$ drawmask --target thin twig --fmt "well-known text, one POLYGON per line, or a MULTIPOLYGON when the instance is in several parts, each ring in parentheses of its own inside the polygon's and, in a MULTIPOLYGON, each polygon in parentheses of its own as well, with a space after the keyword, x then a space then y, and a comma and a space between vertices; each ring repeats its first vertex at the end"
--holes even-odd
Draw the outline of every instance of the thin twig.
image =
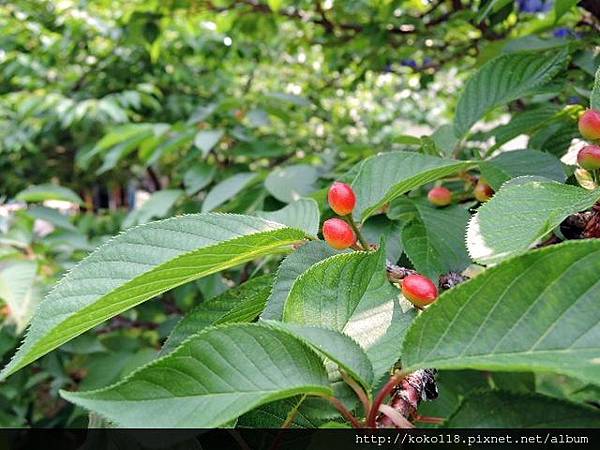
POLYGON ((365 417, 368 415, 371 408, 371 404, 369 399, 366 393, 362 387, 358 385, 359 384, 346 373, 344 371, 340 371, 343 379, 353 390, 356 394, 362 404, 364 409, 365 417))
POLYGON ((329 402, 340 412, 343 417, 351 423, 354 428, 363 428, 363 426, 360 422, 346 407, 340 400, 334 397, 326 397, 329 402))

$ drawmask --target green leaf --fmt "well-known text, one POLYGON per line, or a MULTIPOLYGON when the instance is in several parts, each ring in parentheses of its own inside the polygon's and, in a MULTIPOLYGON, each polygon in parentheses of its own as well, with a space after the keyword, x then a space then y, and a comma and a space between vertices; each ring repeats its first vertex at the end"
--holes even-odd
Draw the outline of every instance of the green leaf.
POLYGON ((381 242, 382 238, 386 243, 386 256, 391 261, 396 263, 402 254, 403 248, 401 234, 402 236, 402 230, 405 224, 399 221, 393 221, 382 215, 369 218, 363 225, 361 229, 362 234, 368 242, 373 243, 381 242))
POLYGON ((299 276, 314 264, 336 254, 340 253, 322 241, 312 241, 303 245, 297 250, 286 257, 279 267, 274 285, 266 307, 261 315, 261 319, 281 320, 285 301, 293 284, 299 276))
POLYGON ((470 216, 467 210, 458 204, 442 208, 431 207, 426 201, 412 201, 418 217, 403 228, 402 236, 405 252, 417 271, 433 279, 437 279, 440 275, 451 271, 460 272, 466 268, 471 262, 465 243, 464 235, 470 216))
POLYGON ((216 168, 215 167, 205 163, 199 163, 189 168, 185 173, 183 178, 183 182, 185 186, 185 191, 187 195, 193 195, 203 189, 211 183, 216 172, 216 168))
POLYGON ((99 248, 69 272, 40 305, 23 344, 13 359, 3 370, 0 376, 5 377, 94 326, 122 312, 175 287, 271 253, 277 252, 304 238, 304 234, 300 231, 258 218, 231 214, 195 214, 163 220, 128 229, 99 248))
POLYGON ((474 163, 467 161, 461 161, 437 158, 432 156, 409 152, 391 152, 377 155, 365 160, 352 184, 357 196, 357 205, 354 213, 355 217, 364 222, 368 217, 374 214, 387 203, 405 193, 418 187, 449 175, 471 168, 474 163))
POLYGON ((374 374, 377 379, 389 369, 400 358, 399 345, 406 330, 414 316, 414 309, 403 312, 400 304, 398 289, 388 282, 385 267, 385 253, 381 249, 377 252, 370 253, 356 252, 333 256, 314 265, 300 276, 293 285, 285 304, 283 318, 284 322, 322 327, 340 331, 353 338, 366 352, 373 367, 374 374))
POLYGON ((202 212, 209 212, 220 206, 234 197, 248 186, 252 182, 253 182, 258 174, 246 172, 238 173, 222 181, 212 188, 206 197, 202 205, 202 212))
POLYGON ((159 218, 163 218, 168 215, 169 212, 179 198, 183 195, 183 191, 175 189, 170 190, 163 190, 155 192, 144 202, 142 206, 131 211, 126 217, 122 225, 123 228, 128 228, 134 225, 145 223, 153 219, 159 218))
POLYGON ((124 427, 167 428, 173 427, 196 428, 210 428, 220 426, 263 404, 299 394, 332 395, 327 374, 318 356, 304 344, 286 333, 273 328, 254 324, 237 324, 208 329, 188 339, 178 349, 138 370, 122 381, 108 388, 87 392, 74 392, 60 391, 64 398, 78 405, 91 410, 124 427))
POLYGON ((28 208, 27 210, 27 214, 37 219, 44 220, 59 228, 71 231, 76 231, 77 229, 69 219, 69 216, 62 213, 56 209, 36 205, 28 208))
POLYGON ((595 110, 600 111, 600 67, 596 70, 595 80, 590 100, 590 107, 595 110))
POLYGON ((578 4, 580 0, 556 0, 554 8, 555 18, 555 23, 570 10, 578 4))
POLYGON ((162 347, 161 355, 169 353, 182 343, 186 338, 201 331, 209 326, 227 323, 249 322, 255 319, 263 309, 272 288, 273 276, 265 275, 250 280, 219 295, 203 302, 187 313, 183 319, 179 321, 162 347))
POLYGON ((476 21, 478 23, 484 20, 487 16, 493 12, 496 12, 512 2, 512 0, 489 0, 484 6, 479 9, 476 21))
POLYGON ((317 170, 312 166, 304 164, 298 164, 276 169, 269 174, 265 181, 265 187, 269 193, 282 202, 288 203, 308 195, 316 189, 315 184, 318 178, 317 170))
POLYGON ((492 150, 499 147, 522 134, 530 134, 546 125, 548 121, 554 117, 560 111, 554 104, 544 104, 543 106, 533 109, 524 111, 513 116, 510 122, 504 125, 497 127, 488 133, 496 138, 492 150))
POLYGON ((291 334, 319 352, 323 354, 339 365, 339 367, 347 372, 353 379, 357 381, 369 392, 373 381, 373 369, 369 360, 366 354, 360 346, 350 337, 335 330, 319 327, 302 325, 272 321, 266 321, 264 323, 287 332, 291 334))
POLYGON ((74 192, 68 188, 51 184, 43 184, 41 185, 37 185, 31 186, 19 192, 15 197, 17 200, 29 203, 33 203, 42 202, 48 200, 59 200, 74 203, 81 206, 83 203, 82 199, 74 192))
POLYGON ((567 217, 574 213, 588 209, 600 199, 600 190, 590 192, 582 188, 550 181, 529 181, 530 177, 520 177, 512 180, 511 184, 500 189, 489 202, 480 207, 476 215, 472 218, 467 231, 467 247, 472 258, 483 264, 495 263, 526 251, 541 239, 545 237, 567 217))
POLYGON ((500 391, 490 391, 486 392, 474 392, 462 402, 461 406, 443 426, 450 428, 581 428, 600 428, 600 411, 596 408, 582 404, 574 403, 538 394, 523 394, 500 391))
POLYGON ((319 230, 320 215, 318 205, 316 201, 312 199, 301 199, 291 203, 279 210, 271 212, 260 211, 256 214, 262 218, 276 222, 305 231, 310 236, 316 237, 319 230))
POLYGON ((16 325, 16 331, 19 335, 30 321, 32 315, 40 300, 41 295, 35 284, 38 265, 35 261, 16 261, 4 267, 0 271, 0 298, 9 306, 10 310, 7 320, 16 325))
POLYGON ((442 294, 438 301, 417 318, 409 330, 403 344, 402 359, 407 371, 429 367, 444 369, 459 369, 470 368, 482 370, 515 371, 552 371, 600 384, 600 311, 597 292, 600 285, 600 240, 574 241, 534 251, 502 263, 442 294))
POLYGON ((464 137, 473 125, 487 113, 494 108, 519 98, 552 79, 564 66, 568 53, 564 50, 547 53, 523 52, 503 55, 487 63, 473 76, 468 80, 458 103, 454 124, 455 134, 460 138, 464 137))
POLYGON ((202 151, 202 155, 205 156, 208 154, 224 135, 224 130, 204 130, 199 132, 195 135, 194 142, 195 146, 202 151))
POLYGON ((439 394, 437 400, 423 403, 419 406, 419 414, 428 416, 449 418, 459 407, 463 399, 475 391, 486 391, 492 389, 499 389, 521 393, 530 393, 535 391, 535 374, 530 372, 497 372, 466 370, 441 370, 436 378, 439 394))
POLYGON ((559 159, 552 155, 547 153, 533 150, 518 150, 514 151, 505 152, 489 160, 480 163, 480 168, 482 175, 494 190, 499 190, 503 183, 510 179, 522 176, 532 175, 542 176, 549 179, 563 182, 567 179, 562 164, 559 159))

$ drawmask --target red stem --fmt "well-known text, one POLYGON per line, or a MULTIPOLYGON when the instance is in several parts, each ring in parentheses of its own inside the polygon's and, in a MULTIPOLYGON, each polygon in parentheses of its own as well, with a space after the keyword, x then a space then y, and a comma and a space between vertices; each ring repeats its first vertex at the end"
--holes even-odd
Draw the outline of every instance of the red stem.
POLYGON ((404 377, 403 372, 396 371, 390 378, 386 384, 378 393, 372 405, 367 418, 367 426, 371 428, 376 428, 376 419, 379 412, 379 408, 386 398, 401 381, 404 377))
POLYGON ((363 428, 362 424, 358 420, 345 406, 340 400, 334 397, 327 397, 330 403, 341 413, 343 417, 351 423, 354 428, 363 428))

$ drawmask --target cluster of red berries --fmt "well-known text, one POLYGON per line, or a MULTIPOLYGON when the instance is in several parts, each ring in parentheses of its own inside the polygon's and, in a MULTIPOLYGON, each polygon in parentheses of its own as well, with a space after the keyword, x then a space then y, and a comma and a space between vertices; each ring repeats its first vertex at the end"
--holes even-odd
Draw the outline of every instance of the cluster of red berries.
MULTIPOLYGON (((325 221, 322 230, 325 241, 332 247, 336 249, 344 249, 354 246, 357 240, 357 235, 353 226, 354 222, 351 215, 356 205, 356 196, 351 186, 340 182, 334 182, 330 188, 328 194, 328 202, 333 211, 344 218, 332 218, 325 221)), ((415 305, 421 307, 428 305, 435 301, 438 296, 438 290, 435 284, 428 278, 419 274, 413 274, 405 277, 402 281, 402 291, 405 297, 415 305)), ((452 194, 448 189, 442 187, 431 189, 435 193, 427 195, 431 202, 439 206, 444 206, 450 203, 452 199, 452 194)))
POLYGON ((583 169, 592 171, 600 169, 600 146, 595 144, 600 143, 600 112, 589 108, 579 119, 579 130, 584 139, 592 143, 585 146, 578 152, 577 162, 583 169))

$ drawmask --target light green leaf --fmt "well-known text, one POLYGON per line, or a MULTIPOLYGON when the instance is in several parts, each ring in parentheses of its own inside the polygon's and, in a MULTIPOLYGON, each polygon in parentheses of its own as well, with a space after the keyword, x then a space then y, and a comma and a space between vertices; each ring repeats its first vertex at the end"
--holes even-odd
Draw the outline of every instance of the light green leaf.
POLYGON ((185 129, 182 131, 171 130, 166 139, 153 148, 144 149, 140 156, 147 166, 153 165, 160 160, 160 158, 182 148, 186 148, 194 138, 195 134, 195 128, 190 129, 185 129))
POLYGON ((482 175, 494 190, 499 190, 503 183, 510 179, 522 176, 532 175, 542 176, 548 179, 563 182, 566 180, 566 175, 560 160, 551 154, 534 150, 519 150, 513 151, 505 152, 489 160, 480 163, 480 168, 482 175))
POLYGON ((299 199, 311 193, 316 189, 315 184, 318 178, 317 170, 312 166, 304 164, 297 164, 276 169, 269 174, 265 181, 265 187, 270 194, 280 201, 288 203, 299 199))
POLYGON ((555 18, 555 23, 570 10, 578 4, 580 0, 556 0, 554 8, 555 18))
POLYGON ((500 391, 489 391, 487 392, 474 392, 463 401, 460 407, 443 426, 450 428, 551 428, 600 428, 600 411, 590 406, 566 401, 538 394, 523 394, 500 391))
POLYGON ((69 272, 40 305, 23 344, 13 359, 3 370, 0 376, 5 377, 94 326, 122 312, 175 287, 271 253, 277 252, 303 239, 305 234, 300 231, 258 218, 231 214, 195 214, 163 220, 128 229, 99 248, 69 272))
POLYGON ((465 243, 464 236, 470 215, 466 209, 459 205, 453 205, 442 208, 434 208, 424 201, 412 201, 417 213, 417 218, 404 227, 402 235, 405 252, 417 271, 433 279, 437 279, 440 275, 451 271, 460 272, 466 268, 471 262, 465 243))
POLYGON ((59 228, 71 231, 76 231, 76 227, 70 221, 68 216, 60 212, 59 210, 42 206, 36 206, 38 205, 27 208, 27 214, 37 219, 44 220, 59 228))
POLYGON ((298 277, 314 264, 341 252, 335 250, 323 241, 312 241, 303 245, 297 250, 286 257, 279 267, 273 287, 272 292, 268 300, 265 309, 261 315, 261 319, 281 320, 283 312, 283 307, 292 286, 298 277))
POLYGON ((41 185, 33 185, 19 192, 15 197, 17 200, 29 203, 33 203, 42 202, 48 200, 59 200, 74 203, 81 206, 83 203, 82 199, 74 192, 66 187, 50 184, 43 184, 41 185))
POLYGON ((335 330, 319 327, 272 321, 266 321, 264 323, 287 332, 291 334, 336 363, 342 369, 363 386, 367 392, 371 390, 373 379, 373 369, 369 360, 366 354, 360 346, 350 337, 335 330))
POLYGON ((227 323, 249 322, 255 319, 263 309, 272 287, 273 276, 265 275, 260 277, 254 278, 215 297, 204 301, 187 313, 183 319, 178 322, 161 349, 161 355, 167 354, 176 348, 188 337, 201 331, 209 326, 227 323))
POLYGON ((215 209, 234 197, 245 188, 256 178, 257 174, 242 172, 243 173, 238 173, 222 181, 212 188, 206 197, 202 205, 201 212, 209 212, 215 209))
POLYGON ((403 194, 420 186, 452 174, 469 169, 475 164, 471 162, 437 158, 432 156, 409 152, 391 152, 377 155, 365 160, 352 184, 357 196, 357 204, 354 215, 363 222, 387 203, 403 194))
POLYGON ((224 135, 224 130, 204 130, 199 132, 195 135, 194 142, 195 146, 202 151, 202 155, 205 156, 208 154, 224 135))
POLYGON ((185 172, 183 180, 185 187, 186 194, 193 195, 203 189, 211 183, 216 172, 216 168, 215 167, 205 163, 200 163, 191 167, 185 172))
POLYGON ((9 307, 8 321, 15 324, 17 334, 21 333, 30 321, 31 317, 41 298, 41 294, 35 284, 36 277, 38 266, 36 262, 32 261, 17 261, 10 264, 0 270, 0 297, 9 307))
POLYGON ((128 228, 134 225, 145 223, 153 219, 159 218, 163 218, 168 215, 169 212, 179 198, 183 195, 183 191, 175 189, 170 190, 162 190, 154 193, 144 202, 142 206, 129 212, 122 224, 122 228, 128 228))
POLYGON ((356 252, 333 256, 314 265, 300 276, 293 285, 285 304, 283 318, 284 322, 322 327, 340 331, 353 338, 366 352, 373 367, 374 374, 377 379, 389 369, 400 358, 399 345, 406 330, 414 316, 414 309, 403 312, 400 303, 398 289, 388 282, 385 267, 385 254, 381 249, 377 252, 370 253, 356 252))
POLYGON ((489 202, 480 207, 476 215, 471 219, 467 232, 467 247, 472 258, 483 264, 495 263, 526 251, 541 239, 545 237, 567 217, 574 213, 588 209, 600 199, 600 190, 590 192, 582 188, 551 181, 532 181, 527 177, 514 178, 511 183, 500 189, 489 202))
POLYGON ((595 110, 600 111, 600 67, 596 70, 595 80, 590 100, 590 107, 595 110))
POLYGON ((147 365, 119 383, 101 390, 80 393, 61 391, 61 395, 69 401, 91 410, 124 427, 163 428, 179 427, 190 428, 210 428, 220 426, 263 404, 299 394, 332 395, 327 374, 318 356, 304 344, 287 333, 268 327, 255 324, 236 324, 223 327, 211 328, 190 338, 172 353, 147 365))
POLYGON ((551 371, 579 378, 596 384, 600 384, 600 298, 597 293, 600 286, 600 240, 574 241, 537 250, 504 262, 442 294, 436 303, 419 316, 409 330, 403 343, 402 360, 408 372, 420 368, 497 370, 502 371, 551 371))
POLYGON ((550 80, 564 67, 568 52, 565 50, 548 53, 524 52, 503 55, 487 63, 473 76, 467 82, 458 103, 454 124, 455 134, 461 138, 465 136, 473 125, 488 112, 496 107, 517 99, 550 80))
POLYGON ((319 230, 320 215, 318 205, 316 201, 312 199, 301 199, 291 203, 279 210, 271 212, 260 211, 256 214, 262 218, 276 222, 305 231, 308 235, 316 237, 319 230))

